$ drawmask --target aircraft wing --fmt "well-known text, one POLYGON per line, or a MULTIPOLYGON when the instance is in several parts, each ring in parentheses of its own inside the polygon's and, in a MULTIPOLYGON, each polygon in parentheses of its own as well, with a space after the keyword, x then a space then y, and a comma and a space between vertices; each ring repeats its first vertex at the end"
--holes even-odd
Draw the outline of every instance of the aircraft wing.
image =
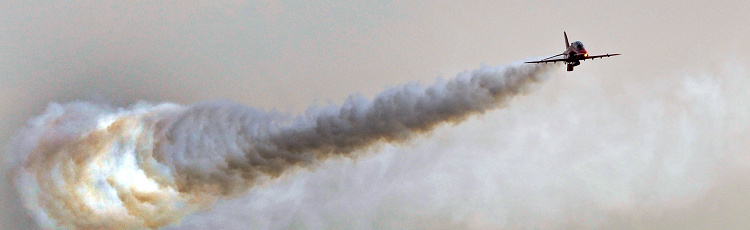
POLYGON ((582 59, 580 60, 590 59, 601 58, 614 56, 621 55, 619 54, 607 54, 603 55, 599 55, 589 56, 582 59))
POLYGON ((538 61, 529 61, 524 63, 546 63, 553 62, 564 61, 569 60, 565 58, 561 58, 553 59, 552 58, 564 55, 564 53, 563 53, 548 57, 538 61))
POLYGON ((524 63, 545 63, 556 62, 560 62, 569 60, 570 59, 562 58, 559 58, 555 59, 545 59, 537 61, 529 61, 524 63))

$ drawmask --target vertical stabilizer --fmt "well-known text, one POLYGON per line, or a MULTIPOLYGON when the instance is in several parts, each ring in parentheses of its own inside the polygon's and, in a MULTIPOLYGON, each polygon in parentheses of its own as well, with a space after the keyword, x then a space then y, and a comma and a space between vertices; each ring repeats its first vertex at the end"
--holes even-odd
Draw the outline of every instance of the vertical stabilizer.
POLYGON ((564 30, 564 34, 565 40, 566 48, 567 50, 570 46, 570 44, 568 40, 566 32, 564 30))

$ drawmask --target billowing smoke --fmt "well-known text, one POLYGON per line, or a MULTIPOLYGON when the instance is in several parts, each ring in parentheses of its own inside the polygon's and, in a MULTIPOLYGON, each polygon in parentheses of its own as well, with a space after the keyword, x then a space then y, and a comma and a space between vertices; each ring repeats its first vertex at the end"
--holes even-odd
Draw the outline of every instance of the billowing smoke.
POLYGON ((349 157, 379 143, 405 141, 418 134, 430 131, 440 124, 461 122, 470 116, 500 107, 511 97, 527 91, 531 85, 544 79, 548 65, 512 65, 505 67, 482 67, 471 72, 460 73, 455 79, 439 81, 427 88, 414 83, 386 90, 370 100, 358 95, 351 96, 340 106, 311 107, 302 115, 294 117, 282 113, 265 111, 229 102, 214 101, 185 106, 167 103, 157 104, 141 103, 125 108, 82 102, 49 105, 45 114, 30 120, 7 148, 13 158, 12 178, 29 212, 42 228, 157 228, 177 222, 181 217, 211 205, 218 199, 230 199, 241 195, 254 186, 262 185, 299 169, 311 167, 331 157, 349 157))

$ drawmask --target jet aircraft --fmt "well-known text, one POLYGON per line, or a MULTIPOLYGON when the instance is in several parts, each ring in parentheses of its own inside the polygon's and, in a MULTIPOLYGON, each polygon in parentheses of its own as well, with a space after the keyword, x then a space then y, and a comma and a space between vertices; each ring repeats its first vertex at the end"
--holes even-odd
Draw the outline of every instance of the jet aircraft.
POLYGON ((582 42, 576 41, 571 44, 568 41, 567 34, 564 32, 566 46, 566 50, 562 53, 537 61, 530 61, 524 63, 544 63, 565 62, 567 66, 567 71, 573 71, 574 67, 580 65, 580 61, 588 59, 602 58, 607 57, 621 55, 619 54, 614 54, 596 55, 590 56, 584 46, 582 42), (559 56, 564 56, 561 58, 554 58, 559 56))

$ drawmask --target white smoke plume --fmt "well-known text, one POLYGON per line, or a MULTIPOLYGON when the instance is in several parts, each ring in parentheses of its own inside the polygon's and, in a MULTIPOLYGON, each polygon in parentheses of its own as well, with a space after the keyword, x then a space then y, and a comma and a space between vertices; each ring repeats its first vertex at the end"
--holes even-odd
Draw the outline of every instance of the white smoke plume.
POLYGON ((746 64, 730 62, 709 71, 689 71, 640 79, 636 76, 621 78, 575 72, 567 77, 556 74, 532 93, 509 101, 506 108, 490 111, 455 125, 442 125, 425 136, 416 137, 406 145, 385 144, 373 155, 355 160, 343 159, 327 161, 313 170, 304 170, 269 185, 250 189, 246 195, 230 200, 221 200, 208 211, 193 213, 169 229, 358 229, 739 229, 750 225, 748 217, 750 164, 750 115, 747 90, 750 85, 746 64))
POLYGON ((125 108, 82 102, 51 104, 43 115, 30 120, 9 145, 10 164, 15 168, 10 175, 29 212, 42 228, 108 229, 157 228, 178 222, 181 217, 212 205, 218 199, 230 199, 241 195, 251 188, 336 156, 350 156, 375 144, 400 142, 433 129, 440 124, 461 122, 470 116, 503 106, 509 98, 527 91, 532 84, 545 79, 549 65, 520 65, 501 67, 482 67, 474 71, 461 73, 455 79, 439 81, 427 88, 414 83, 386 90, 370 100, 360 96, 351 96, 340 106, 312 107, 303 115, 293 117, 275 112, 269 112, 229 102, 205 102, 187 106, 165 103, 156 105, 141 103, 125 108))

